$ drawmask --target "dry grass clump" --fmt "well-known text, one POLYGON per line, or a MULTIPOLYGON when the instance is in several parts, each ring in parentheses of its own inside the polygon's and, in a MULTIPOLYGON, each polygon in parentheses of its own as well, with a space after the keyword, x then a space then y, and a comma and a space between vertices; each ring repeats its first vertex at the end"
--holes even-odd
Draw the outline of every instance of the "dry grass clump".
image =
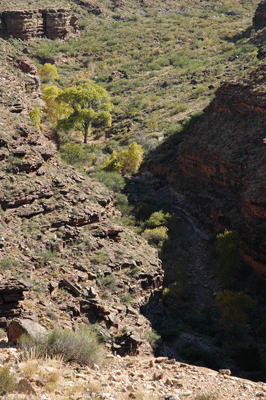
POLYGON ((83 327, 76 331, 68 329, 57 328, 51 331, 47 335, 37 338, 33 338, 23 335, 20 341, 20 345, 23 351, 23 355, 24 359, 34 358, 57 357, 62 357, 62 360, 68 362, 75 361, 82 365, 92 365, 99 362, 104 355, 103 348, 99 343, 97 336, 89 327, 83 327))
POLYGON ((1 396, 13 390, 13 389, 15 385, 15 379, 14 375, 10 372, 9 366, 2 366, 4 367, 0 368, 0 396, 1 396))

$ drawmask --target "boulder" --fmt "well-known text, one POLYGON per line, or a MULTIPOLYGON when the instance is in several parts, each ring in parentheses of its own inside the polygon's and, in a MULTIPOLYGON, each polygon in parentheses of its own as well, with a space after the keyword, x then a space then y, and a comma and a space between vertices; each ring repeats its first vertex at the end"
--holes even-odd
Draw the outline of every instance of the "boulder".
POLYGON ((31 384, 29 380, 25 378, 22 378, 16 385, 14 389, 18 393, 32 395, 30 394, 36 395, 36 393, 31 384))
POLYGON ((20 337, 24 334, 34 338, 45 335, 46 334, 46 330, 44 327, 37 323, 29 319, 13 319, 9 326, 8 327, 7 331, 8 341, 11 342, 17 343, 20 337))

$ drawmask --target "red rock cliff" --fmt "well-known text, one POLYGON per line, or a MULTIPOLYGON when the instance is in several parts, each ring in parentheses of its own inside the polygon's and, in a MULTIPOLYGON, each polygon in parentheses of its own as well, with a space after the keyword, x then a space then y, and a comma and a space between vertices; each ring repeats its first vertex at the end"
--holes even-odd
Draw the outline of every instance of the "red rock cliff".
POLYGON ((250 86, 232 83, 227 83, 217 90, 215 99, 205 110, 204 114, 178 148, 179 169, 176 173, 176 180, 174 185, 185 194, 196 208, 214 221, 217 229, 226 228, 238 230, 243 242, 243 257, 255 268, 261 272, 266 273, 266 159, 264 139, 266 135, 266 94, 253 91, 250 86))

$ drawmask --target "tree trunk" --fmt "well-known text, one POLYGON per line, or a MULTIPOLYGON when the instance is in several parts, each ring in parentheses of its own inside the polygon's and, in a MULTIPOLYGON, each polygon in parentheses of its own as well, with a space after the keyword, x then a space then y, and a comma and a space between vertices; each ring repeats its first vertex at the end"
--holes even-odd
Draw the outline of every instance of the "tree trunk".
POLYGON ((84 126, 84 144, 88 143, 87 142, 88 132, 88 127, 89 127, 87 123, 85 123, 84 126))

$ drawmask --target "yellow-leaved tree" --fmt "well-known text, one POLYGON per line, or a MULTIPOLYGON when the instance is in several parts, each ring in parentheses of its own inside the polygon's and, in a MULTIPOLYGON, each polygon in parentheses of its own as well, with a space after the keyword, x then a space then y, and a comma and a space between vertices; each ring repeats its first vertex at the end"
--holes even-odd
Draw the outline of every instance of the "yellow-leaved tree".
POLYGON ((41 77, 43 82, 45 82, 54 81, 54 80, 59 78, 59 77, 56 66, 51 64, 52 63, 45 63, 43 67, 40 69, 39 74, 41 77))
POLYGON ((106 172, 117 171, 123 174, 128 173, 133 173, 137 171, 142 161, 143 157, 143 151, 142 146, 134 142, 127 149, 120 152, 113 151, 111 158, 107 157, 103 168, 106 172))
POLYGON ((54 85, 50 86, 51 85, 45 85, 43 91, 42 99, 45 101, 46 105, 44 110, 49 119, 49 121, 52 127, 56 127, 59 119, 68 116, 72 112, 72 108, 67 104, 62 102, 57 102, 57 97, 62 93, 61 89, 54 85))

